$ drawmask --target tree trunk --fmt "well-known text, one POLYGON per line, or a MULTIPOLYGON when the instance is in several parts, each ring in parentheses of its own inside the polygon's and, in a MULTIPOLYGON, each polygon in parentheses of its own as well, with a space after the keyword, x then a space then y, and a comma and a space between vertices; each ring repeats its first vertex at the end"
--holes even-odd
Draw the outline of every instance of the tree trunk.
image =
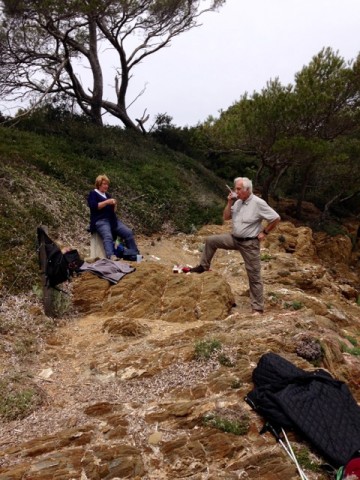
POLYGON ((89 41, 90 47, 89 56, 89 60, 93 77, 93 87, 91 105, 91 117, 97 125, 102 126, 102 113, 103 91, 103 76, 98 56, 97 26, 95 20, 89 18, 89 41))
POLYGON ((300 192, 299 193, 297 202, 296 207, 295 217, 300 220, 302 215, 302 204, 304 200, 307 186, 309 181, 311 170, 311 169, 308 164, 305 168, 305 175, 303 176, 303 180, 301 186, 300 192))

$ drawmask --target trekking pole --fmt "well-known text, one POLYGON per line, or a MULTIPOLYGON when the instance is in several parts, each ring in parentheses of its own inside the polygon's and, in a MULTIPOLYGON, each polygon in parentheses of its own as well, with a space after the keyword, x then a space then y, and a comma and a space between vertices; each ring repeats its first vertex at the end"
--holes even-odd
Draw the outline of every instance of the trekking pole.
MULTIPOLYGON (((308 480, 305 474, 302 470, 298 462, 294 452, 289 441, 283 428, 281 428, 281 431, 286 441, 287 445, 285 444, 280 435, 280 429, 277 429, 267 421, 263 426, 260 432, 261 435, 268 431, 273 434, 276 440, 282 447, 296 466, 301 479, 302 480, 308 480)), ((246 396, 245 401, 250 405, 253 410, 257 411, 257 407, 250 397, 246 396)))
POLYGON ((300 475, 302 480, 307 480, 307 478, 300 466, 293 450, 286 434, 286 433, 283 428, 281 430, 284 437, 286 441, 288 448, 291 453, 291 455, 300 475))
POLYGON ((289 441, 284 431, 284 429, 280 429, 285 437, 287 444, 288 445, 285 444, 276 428, 269 423, 267 421, 263 428, 260 432, 260 434, 266 433, 268 431, 273 434, 276 440, 282 447, 296 466, 301 479, 302 480, 308 480, 305 474, 302 470, 299 464, 293 451, 289 441))
POLYGON ((279 443, 283 448, 292 460, 294 460, 293 456, 290 451, 281 438, 278 431, 270 424, 267 422, 264 426, 262 430, 261 429, 260 434, 266 433, 266 431, 270 431, 275 438, 277 443, 279 443))

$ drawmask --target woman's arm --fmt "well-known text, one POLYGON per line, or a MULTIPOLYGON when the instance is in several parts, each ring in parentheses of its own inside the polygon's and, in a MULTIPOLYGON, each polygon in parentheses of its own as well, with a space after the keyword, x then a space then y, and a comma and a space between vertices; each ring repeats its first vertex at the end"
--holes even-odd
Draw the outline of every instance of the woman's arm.
POLYGON ((91 210, 99 210, 109 205, 114 206, 115 209, 116 204, 116 200, 110 197, 105 200, 98 200, 103 197, 101 197, 94 190, 89 193, 88 200, 88 205, 91 210))

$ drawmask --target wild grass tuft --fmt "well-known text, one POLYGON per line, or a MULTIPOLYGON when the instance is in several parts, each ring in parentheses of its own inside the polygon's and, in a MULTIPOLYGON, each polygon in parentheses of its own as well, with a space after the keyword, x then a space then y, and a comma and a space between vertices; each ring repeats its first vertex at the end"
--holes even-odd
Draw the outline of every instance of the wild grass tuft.
POLYGON ((300 466, 304 469, 314 472, 320 472, 321 470, 321 464, 317 462, 312 458, 313 456, 307 448, 302 448, 296 451, 295 450, 295 454, 300 466))
POLYGON ((197 360, 206 360, 210 359, 214 352, 221 349, 221 343, 219 340, 213 339, 209 339, 211 340, 203 340, 196 342, 195 346, 195 350, 194 357, 197 360))
POLYGON ((297 301, 295 300, 291 302, 285 302, 284 304, 284 308, 294 310, 299 310, 303 308, 304 306, 304 305, 301 301, 297 301))
POLYGON ((354 347, 358 346, 358 342, 357 342, 356 338, 353 337, 349 335, 345 335, 345 337, 354 347))
POLYGON ((347 347, 344 343, 341 343, 340 346, 342 352, 347 353, 354 356, 360 356, 360 347, 355 347, 351 348, 347 347))
POLYGON ((249 430, 249 417, 245 414, 224 409, 225 410, 220 410, 213 413, 209 413, 203 417, 203 421, 204 425, 216 428, 223 432, 230 433, 236 435, 246 435, 249 430))
POLYGON ((270 262, 273 258, 270 254, 266 253, 262 253, 260 259, 261 257, 261 261, 266 262, 270 262))
POLYGON ((11 374, 0 377, 0 418, 7 421, 24 418, 37 408, 43 403, 43 395, 32 381, 31 378, 23 374, 11 374))

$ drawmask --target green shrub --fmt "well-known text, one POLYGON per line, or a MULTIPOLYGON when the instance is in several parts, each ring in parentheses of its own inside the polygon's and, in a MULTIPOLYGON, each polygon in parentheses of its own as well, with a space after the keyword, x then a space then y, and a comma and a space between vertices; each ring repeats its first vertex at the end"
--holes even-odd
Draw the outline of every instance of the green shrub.
POLYGON ((300 449, 295 451, 295 455, 298 461, 300 466, 304 469, 314 472, 320 472, 321 470, 321 464, 314 461, 311 457, 309 450, 306 448, 302 448, 300 449))
POLYGON ((299 310, 304 307, 304 304, 300 301, 295 301, 297 300, 290 302, 285 302, 284 304, 284 308, 290 309, 293 310, 299 310))
POLYGON ((341 343, 340 346, 341 351, 345 353, 349 353, 350 355, 359 356, 360 354, 360 347, 355 347, 351 348, 347 347, 344 343, 341 343))
POLYGON ((213 340, 204 340, 196 342, 195 347, 195 352, 194 356, 196 360, 208 360, 216 350, 220 350, 221 348, 221 342, 215 339, 211 339, 213 340))
POLYGON ((234 379, 231 384, 231 388, 233 389, 237 389, 241 388, 242 384, 242 381, 239 379, 234 379))
POLYGON ((14 352, 16 355, 24 357, 29 355, 38 351, 38 345, 35 337, 30 335, 29 336, 23 337, 16 340, 13 349, 14 347, 14 352))
POLYGON ((33 384, 30 378, 22 374, 16 374, 4 376, 0 379, 0 418, 9 421, 26 417, 33 411, 43 403, 42 395, 34 383, 33 384))
POLYGON ((235 366, 235 363, 226 355, 220 352, 217 358, 220 364, 227 367, 231 367, 235 366))
POLYGON ((328 222, 323 222, 321 225, 321 230, 325 232, 330 236, 342 235, 346 235, 347 233, 343 226, 338 223, 334 221, 326 221, 328 222))
POLYGON ((358 344, 357 340, 353 337, 349 335, 345 335, 345 337, 355 348, 358 344))
POLYGON ((247 415, 243 415, 241 419, 230 418, 226 418, 226 413, 221 416, 221 412, 204 416, 203 421, 204 425, 213 427, 227 433, 231 433, 235 435, 244 435, 248 433, 249 429, 249 419, 247 415))

